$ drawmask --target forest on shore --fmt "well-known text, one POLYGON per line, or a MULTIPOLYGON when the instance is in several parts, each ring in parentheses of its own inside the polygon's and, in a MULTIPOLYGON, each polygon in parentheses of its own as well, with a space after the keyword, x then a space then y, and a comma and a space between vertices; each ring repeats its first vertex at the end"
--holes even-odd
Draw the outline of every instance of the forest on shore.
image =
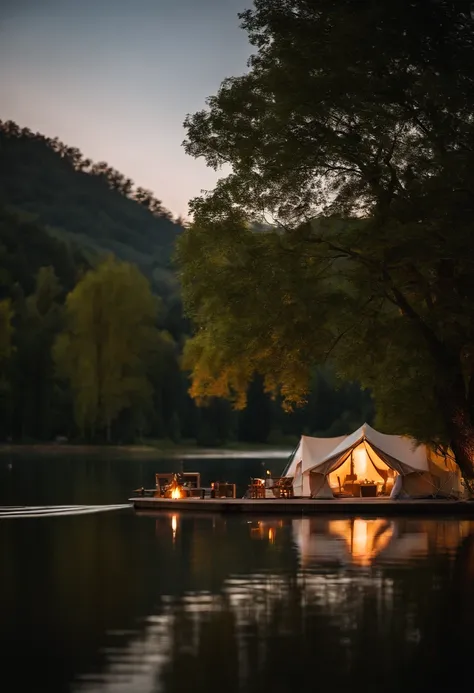
POLYGON ((193 333, 193 323, 183 315, 180 284, 174 262, 175 244, 184 231, 184 222, 174 217, 151 192, 142 188, 104 162, 94 163, 77 149, 9 122, 0 123, 0 442, 52 441, 129 443, 147 440, 189 441, 204 446, 222 445, 234 441, 281 444, 293 442, 301 433, 331 435, 347 433, 375 415, 371 395, 355 382, 340 382, 329 367, 313 365, 306 404, 288 413, 281 408, 282 397, 273 398, 265 391, 262 377, 254 374, 246 388, 246 407, 237 411, 229 401, 217 395, 199 403, 189 395, 189 374, 182 366, 182 350, 193 333))

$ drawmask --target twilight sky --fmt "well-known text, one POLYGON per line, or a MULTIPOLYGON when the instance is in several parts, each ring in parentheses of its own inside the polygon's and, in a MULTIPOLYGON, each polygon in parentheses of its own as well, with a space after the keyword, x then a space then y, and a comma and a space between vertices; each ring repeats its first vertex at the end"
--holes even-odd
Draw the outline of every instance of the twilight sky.
POLYGON ((219 175, 207 168, 202 160, 197 161, 185 155, 181 143, 185 135, 182 125, 185 115, 203 107, 205 98, 216 92, 223 78, 244 72, 251 49, 245 32, 239 28, 238 12, 252 5, 252 0, 0 0, 0 120, 10 120, 51 137, 57 136, 68 145, 79 147, 84 155, 97 161, 104 160, 143 187, 151 189, 173 214, 187 216, 187 201, 204 189, 212 188, 219 175))

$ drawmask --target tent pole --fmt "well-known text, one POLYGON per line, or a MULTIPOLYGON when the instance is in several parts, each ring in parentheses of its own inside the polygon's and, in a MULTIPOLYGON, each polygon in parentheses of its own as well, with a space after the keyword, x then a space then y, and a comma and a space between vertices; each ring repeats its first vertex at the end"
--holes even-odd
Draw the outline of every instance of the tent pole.
POLYGON ((301 441, 301 437, 296 446, 291 453, 286 465, 281 475, 283 477, 285 477, 290 466, 294 458, 301 441))

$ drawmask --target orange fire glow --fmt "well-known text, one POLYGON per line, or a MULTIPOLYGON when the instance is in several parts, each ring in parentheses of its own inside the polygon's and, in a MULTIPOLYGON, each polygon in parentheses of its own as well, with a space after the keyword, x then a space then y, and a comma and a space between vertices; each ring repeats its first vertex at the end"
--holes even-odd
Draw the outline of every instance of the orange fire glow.
POLYGON ((179 488, 180 487, 174 487, 171 493, 171 498, 176 499, 182 498, 181 497, 181 492, 179 488))

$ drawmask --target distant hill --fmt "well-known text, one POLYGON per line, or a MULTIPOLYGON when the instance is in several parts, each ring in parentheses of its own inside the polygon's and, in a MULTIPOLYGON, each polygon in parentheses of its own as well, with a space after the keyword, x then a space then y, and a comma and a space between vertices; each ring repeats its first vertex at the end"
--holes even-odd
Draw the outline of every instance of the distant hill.
POLYGON ((57 139, 50 139, 13 123, 0 121, 0 204, 26 220, 37 222, 53 236, 68 241, 92 262, 97 255, 112 252, 122 259, 136 263, 152 282, 156 292, 165 296, 176 292, 177 284, 171 265, 171 259, 176 239, 183 228, 149 191, 136 186, 133 181, 103 162, 95 163, 84 157, 77 148, 67 146, 57 139))

